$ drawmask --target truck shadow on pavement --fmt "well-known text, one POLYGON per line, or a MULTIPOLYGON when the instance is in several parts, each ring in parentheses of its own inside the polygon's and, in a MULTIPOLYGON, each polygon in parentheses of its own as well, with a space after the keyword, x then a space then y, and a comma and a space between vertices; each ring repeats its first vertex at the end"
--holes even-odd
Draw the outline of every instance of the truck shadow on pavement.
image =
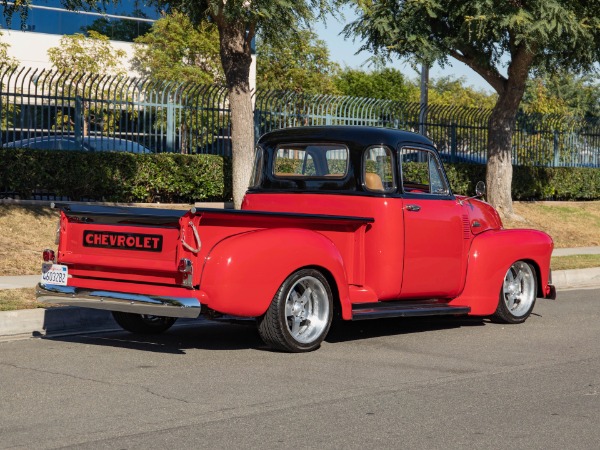
POLYGON ((486 321, 482 318, 478 317, 461 317, 435 316, 433 317, 401 318, 390 318, 352 322, 348 322, 342 321, 333 323, 329 333, 325 341, 331 343, 339 343, 388 336, 419 333, 440 330, 445 330, 465 327, 484 326, 486 321))
MULTIPOLYGON (((134 334, 120 330, 87 333, 65 336, 47 336, 42 339, 64 342, 103 346, 156 353, 175 354, 185 354, 189 350, 230 351, 243 350, 254 350, 276 352, 264 344, 259 336, 254 320, 214 321, 186 321, 159 335, 144 335, 134 334)), ((393 336, 459 328, 485 326, 486 320, 479 318, 426 317, 408 319, 402 318, 384 319, 356 322, 334 322, 325 340, 328 344, 338 344, 388 336, 393 336)))

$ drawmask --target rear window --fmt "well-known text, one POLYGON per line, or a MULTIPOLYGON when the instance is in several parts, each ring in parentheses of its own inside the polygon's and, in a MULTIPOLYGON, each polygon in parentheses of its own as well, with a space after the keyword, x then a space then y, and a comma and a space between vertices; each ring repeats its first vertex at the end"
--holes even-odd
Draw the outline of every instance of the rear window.
POLYGON ((273 166, 273 172, 276 177, 313 178, 342 178, 346 176, 348 169, 349 152, 345 146, 333 144, 294 144, 292 145, 281 145, 277 149, 273 166))

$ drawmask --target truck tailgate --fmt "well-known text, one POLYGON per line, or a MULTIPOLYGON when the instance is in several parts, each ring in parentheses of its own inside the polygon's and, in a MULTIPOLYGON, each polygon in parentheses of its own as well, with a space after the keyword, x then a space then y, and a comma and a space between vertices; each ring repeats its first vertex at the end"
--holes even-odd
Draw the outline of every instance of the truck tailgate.
POLYGON ((178 271, 179 257, 180 228, 179 221, 187 212, 180 210, 163 210, 151 208, 124 208, 96 206, 92 207, 84 207, 60 205, 62 209, 61 220, 61 240, 59 245, 58 262, 69 266, 69 275, 74 278, 91 279, 108 279, 118 281, 137 282, 168 285, 180 285, 182 274, 178 271))

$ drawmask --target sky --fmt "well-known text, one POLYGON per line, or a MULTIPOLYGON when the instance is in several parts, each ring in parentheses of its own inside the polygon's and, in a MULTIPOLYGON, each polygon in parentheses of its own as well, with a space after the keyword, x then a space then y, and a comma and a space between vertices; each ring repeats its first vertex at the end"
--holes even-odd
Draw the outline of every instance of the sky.
MULTIPOLYGON (((346 23, 352 22, 356 17, 351 9, 347 8, 343 10, 344 17, 343 21, 329 15, 324 22, 316 22, 313 28, 321 40, 326 42, 330 52, 330 58, 342 66, 372 71, 373 67, 369 66, 368 60, 371 54, 367 52, 362 52, 357 55, 355 54, 361 46, 361 41, 346 40, 340 34, 346 23)), ((464 64, 452 58, 452 66, 446 65, 443 69, 438 65, 433 66, 430 71, 430 79, 451 76, 455 78, 464 77, 465 83, 479 90, 483 90, 492 93, 492 89, 485 80, 464 64)), ((395 60, 385 66, 400 70, 404 75, 411 79, 419 80, 420 74, 413 70, 408 62, 395 60)))

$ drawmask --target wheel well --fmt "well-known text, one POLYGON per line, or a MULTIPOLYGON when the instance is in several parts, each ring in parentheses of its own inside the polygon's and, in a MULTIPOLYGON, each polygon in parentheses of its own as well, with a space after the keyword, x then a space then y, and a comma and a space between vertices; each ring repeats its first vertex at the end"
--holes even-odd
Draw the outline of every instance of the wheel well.
POLYGON ((313 269, 319 271, 326 279, 331 289, 333 296, 333 308, 334 306, 333 317, 335 319, 341 319, 342 315, 341 303, 339 296, 339 290, 335 279, 330 271, 325 268, 321 266, 306 266, 297 270, 306 269, 313 269))
POLYGON ((544 295, 541 277, 541 272, 539 266, 535 261, 531 260, 523 260, 527 263, 534 269, 535 275, 536 277, 537 295, 538 298, 545 296, 544 295))

